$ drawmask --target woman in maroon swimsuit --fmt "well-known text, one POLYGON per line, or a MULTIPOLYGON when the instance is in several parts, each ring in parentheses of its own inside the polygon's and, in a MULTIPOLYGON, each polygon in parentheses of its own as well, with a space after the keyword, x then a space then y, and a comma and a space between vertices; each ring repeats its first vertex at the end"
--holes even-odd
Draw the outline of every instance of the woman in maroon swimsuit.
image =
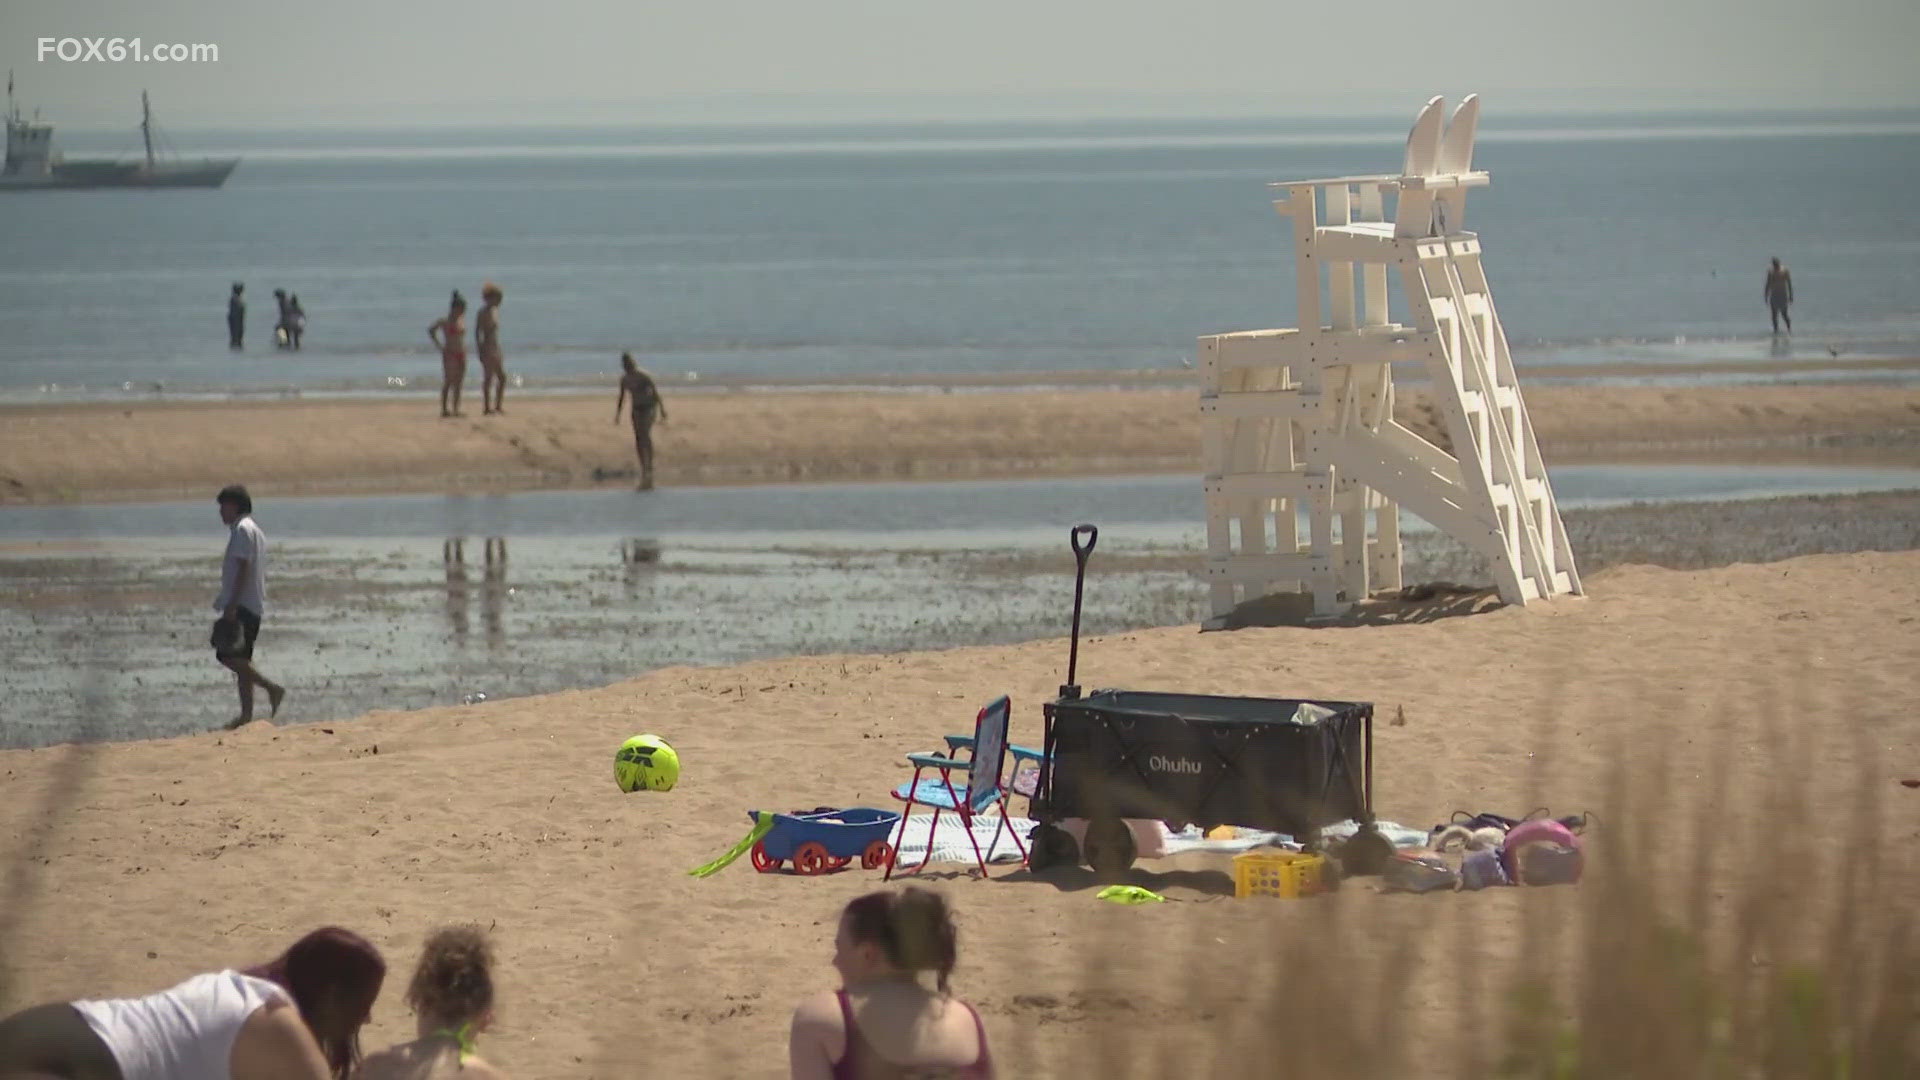
POLYGON ((441 353, 443 364, 443 384, 440 395, 442 418, 462 416, 459 410, 460 396, 467 365, 464 317, 467 305, 464 299, 456 289, 452 294, 448 314, 430 325, 427 333, 441 353))
POLYGON ((956 933, 945 899, 934 892, 911 886, 897 892, 875 892, 849 902, 839 921, 833 963, 844 981, 842 990, 813 996, 795 1010, 790 1031, 790 1065, 792 1080, 992 1080, 995 1074, 984 1028, 974 1007, 949 995, 948 983, 956 958, 956 933), (934 973, 931 987, 923 975, 934 973))

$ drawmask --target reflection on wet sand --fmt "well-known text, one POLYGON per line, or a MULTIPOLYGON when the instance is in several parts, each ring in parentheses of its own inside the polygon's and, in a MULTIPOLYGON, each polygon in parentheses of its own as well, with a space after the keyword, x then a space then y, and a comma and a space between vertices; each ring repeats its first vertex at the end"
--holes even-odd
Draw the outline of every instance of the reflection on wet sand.
MULTIPOLYGON (((507 538, 495 536, 486 538, 483 543, 483 562, 480 594, 481 614, 487 649, 494 650, 505 645, 503 609, 506 596, 512 591, 507 582, 507 538)), ((443 552, 447 592, 446 608, 455 643, 464 646, 470 634, 469 601, 469 579, 464 552, 466 537, 450 537, 443 542, 443 552)))
POLYGON ((443 544, 443 558, 446 580, 446 609, 455 642, 464 646, 469 633, 469 621, 467 611, 467 591, 468 579, 464 558, 464 538, 456 537, 445 540, 443 544))
POLYGON ((485 628, 487 646, 490 651, 502 648, 505 639, 502 616, 504 601, 509 591, 506 578, 507 546, 505 537, 490 537, 485 540, 483 582, 481 598, 483 624, 485 628))
POLYGON ((621 541, 620 550, 626 596, 629 600, 636 598, 643 582, 648 584, 650 592, 654 579, 648 572, 656 568, 661 558, 661 546, 658 540, 650 538, 629 538, 621 541))

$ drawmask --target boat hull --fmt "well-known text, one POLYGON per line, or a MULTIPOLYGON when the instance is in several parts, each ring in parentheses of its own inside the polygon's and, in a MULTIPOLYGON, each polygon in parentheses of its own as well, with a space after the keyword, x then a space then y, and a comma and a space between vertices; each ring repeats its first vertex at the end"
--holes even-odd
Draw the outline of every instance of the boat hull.
POLYGON ((149 167, 142 163, 102 162, 68 162, 55 166, 45 173, 0 175, 0 190, 132 188, 219 188, 239 164, 239 158, 227 159, 210 159, 200 162, 159 163, 149 167))

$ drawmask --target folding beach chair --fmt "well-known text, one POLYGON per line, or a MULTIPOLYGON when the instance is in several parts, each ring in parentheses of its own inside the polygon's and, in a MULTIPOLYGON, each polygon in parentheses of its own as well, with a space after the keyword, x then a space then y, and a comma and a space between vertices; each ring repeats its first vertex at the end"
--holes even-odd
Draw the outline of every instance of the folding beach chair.
MULTIPOLYGON (((1003 695, 978 712, 974 734, 970 737, 948 737, 950 757, 932 753, 917 753, 906 755, 915 768, 912 781, 894 790, 893 797, 905 803, 884 879, 890 880, 915 805, 933 808, 925 857, 910 870, 917 872, 930 862, 942 813, 955 813, 965 828, 983 876, 987 873, 987 859, 973 831, 973 819, 997 805, 1000 819, 985 851, 992 852, 1008 822, 1007 790, 1002 784, 1011 711, 1010 699, 1003 695), (968 759, 957 757, 957 750, 972 748, 968 759), (963 774, 963 783, 956 787, 952 780, 955 773, 963 774)), ((1025 863, 1027 850, 1016 830, 1008 830, 1025 863)))
MULTIPOLYGON (((1005 782, 1005 787, 1011 794, 1022 795, 1028 799, 1028 816, 1033 817, 1032 802, 1036 793, 1040 763, 1046 758, 1043 751, 1008 742, 1007 749, 1014 759, 1012 769, 1005 782)), ((975 743, 975 736, 968 734, 948 734, 943 737, 948 747, 948 757, 957 757, 960 751, 965 750, 971 753, 975 743)))

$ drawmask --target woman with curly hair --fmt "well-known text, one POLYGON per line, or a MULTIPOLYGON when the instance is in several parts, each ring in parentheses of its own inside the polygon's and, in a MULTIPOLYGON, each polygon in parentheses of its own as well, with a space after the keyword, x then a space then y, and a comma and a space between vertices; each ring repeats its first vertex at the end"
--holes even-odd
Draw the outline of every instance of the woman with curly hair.
POLYGON ((494 1001, 492 949, 480 928, 466 925, 441 928, 429 936, 407 992, 407 1001, 416 1013, 417 1038, 368 1056, 356 1076, 356 1080, 436 1080, 443 1077, 459 1077, 463 1080, 505 1080, 505 1075, 479 1057, 476 1048, 477 1036, 491 1024, 494 1001))

